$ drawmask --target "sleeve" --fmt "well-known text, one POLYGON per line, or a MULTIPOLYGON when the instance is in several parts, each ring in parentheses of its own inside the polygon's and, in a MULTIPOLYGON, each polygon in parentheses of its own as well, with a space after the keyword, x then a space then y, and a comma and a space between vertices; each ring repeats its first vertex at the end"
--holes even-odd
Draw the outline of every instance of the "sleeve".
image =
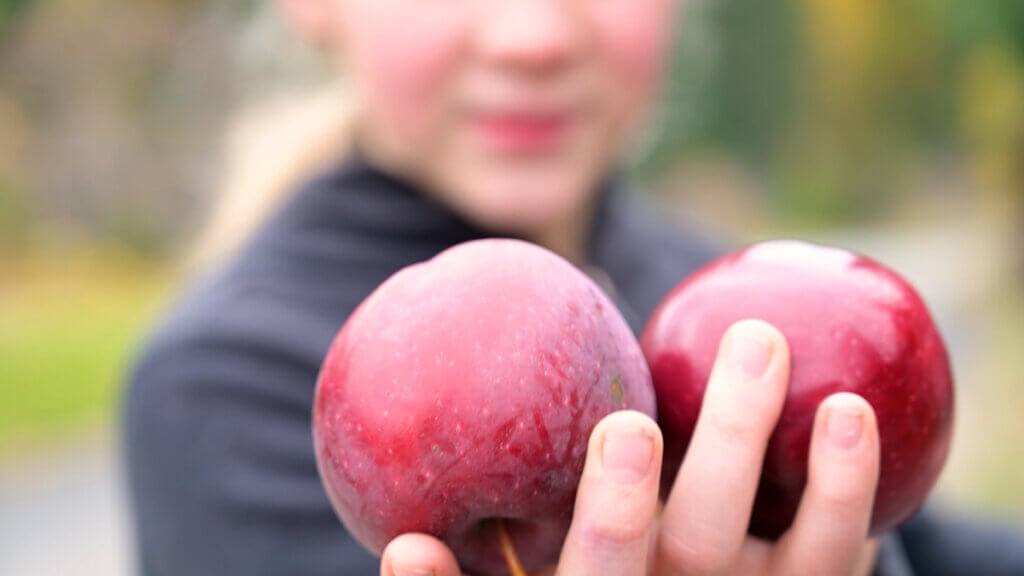
POLYGON ((153 343, 135 367, 125 401, 123 436, 140 575, 149 576, 377 575, 380 563, 347 534, 324 495, 316 468, 311 437, 311 406, 319 361, 307 344, 311 332, 324 332, 322 325, 307 326, 295 315, 260 308, 259 313, 231 312, 234 324, 203 320, 203 330, 186 329, 164 334, 153 343))
POLYGON ((955 517, 933 507, 924 510, 905 524, 899 531, 906 557, 915 574, 939 576, 954 576, 972 574, 991 576, 1015 576, 1024 575, 1024 533, 1009 526, 1001 526, 993 522, 984 523, 955 517))

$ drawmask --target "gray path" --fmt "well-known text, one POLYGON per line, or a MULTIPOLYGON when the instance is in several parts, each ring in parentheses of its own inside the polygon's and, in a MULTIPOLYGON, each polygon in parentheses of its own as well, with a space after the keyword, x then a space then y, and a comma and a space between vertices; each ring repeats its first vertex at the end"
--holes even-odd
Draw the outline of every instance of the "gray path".
POLYGON ((29 460, 20 458, 13 462, 5 462, 0 470, 0 576, 127 576, 131 574, 125 504, 115 453, 109 434, 102 434, 48 451, 29 460))

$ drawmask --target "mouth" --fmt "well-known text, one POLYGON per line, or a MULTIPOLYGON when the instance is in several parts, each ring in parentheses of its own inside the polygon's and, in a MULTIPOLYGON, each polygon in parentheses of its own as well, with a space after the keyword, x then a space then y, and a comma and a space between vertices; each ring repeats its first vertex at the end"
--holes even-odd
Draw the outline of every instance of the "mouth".
POLYGON ((473 119, 474 130, 488 146, 500 152, 518 154, 535 154, 554 150, 564 139, 571 124, 571 117, 568 113, 558 112, 513 111, 486 111, 475 115, 473 119))

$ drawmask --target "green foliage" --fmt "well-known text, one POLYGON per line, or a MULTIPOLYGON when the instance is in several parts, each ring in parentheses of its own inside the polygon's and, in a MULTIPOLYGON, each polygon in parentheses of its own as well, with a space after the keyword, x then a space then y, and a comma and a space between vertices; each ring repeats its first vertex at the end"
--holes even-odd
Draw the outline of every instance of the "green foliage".
POLYGON ((0 0, 0 34, 3 33, 7 25, 29 5, 30 0, 0 0))
MULTIPOLYGON (((978 94, 1004 106, 1000 118, 1014 118, 1013 108, 999 100, 996 88, 1009 93, 1018 78, 1024 79, 1024 1, 965 2, 958 0, 789 0, 767 3, 732 0, 694 0, 686 4, 674 53, 667 105, 660 119, 662 130, 655 149, 640 168, 641 174, 656 174, 680 158, 709 152, 737 163, 765 185, 774 218, 784 225, 828 225, 876 219, 906 191, 901 184, 906 172, 933 158, 943 162, 1012 151, 976 148, 999 139, 1007 129, 995 121, 973 126, 971 115, 990 106, 989 100, 978 102, 978 94), (988 66, 1008 78, 996 87, 967 87, 969 66, 978 67, 978 47, 995 45, 1019 53, 1018 65, 988 66)), ((999 50, 987 50, 981 58, 999 57, 999 50)))
POLYGON ((672 56, 672 66, 656 149, 641 167, 641 172, 654 172, 670 164, 680 155, 695 149, 706 148, 723 149, 750 164, 763 167, 768 165, 774 148, 792 122, 795 110, 799 54, 801 50, 800 14, 791 0, 768 3, 737 0, 695 0, 685 3, 672 56))
POLYGON ((30 0, 0 0, 0 14, 5 15, 12 15, 17 13, 29 4, 30 0))
POLYGON ((33 265, 3 270, 13 280, 5 283, 0 301, 0 455, 68 435, 83 428, 112 420, 121 390, 121 380, 128 360, 158 301, 165 292, 166 279, 131 264, 97 264, 92 258, 72 260, 37 260, 33 265))
POLYGON ((792 122, 795 111, 801 48, 800 17, 792 1, 750 3, 736 0, 720 2, 713 22, 717 29, 730 31, 721 38, 719 59, 719 73, 714 76, 704 103, 707 119, 703 140, 735 151, 738 157, 756 166, 766 166, 771 162, 773 150, 792 122))
POLYGON ((1013 47, 1019 54, 1024 55, 1024 3, 1019 0, 988 0, 980 2, 969 2, 961 0, 946 0, 941 4, 945 6, 951 33, 951 41, 960 48, 981 43, 997 43, 1013 47))

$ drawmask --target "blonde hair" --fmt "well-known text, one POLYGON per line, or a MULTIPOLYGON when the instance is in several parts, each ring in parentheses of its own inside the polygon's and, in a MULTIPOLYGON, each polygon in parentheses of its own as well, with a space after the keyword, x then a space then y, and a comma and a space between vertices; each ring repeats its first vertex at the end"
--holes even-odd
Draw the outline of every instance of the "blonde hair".
POLYGON ((265 3, 253 12, 238 36, 233 59, 238 63, 242 89, 251 103, 229 120, 213 185, 207 218, 186 258, 185 265, 189 272, 203 272, 222 263, 236 252, 256 230, 303 182, 342 158, 350 149, 356 112, 354 93, 322 52, 304 42, 287 26, 272 3, 265 3), (294 87, 281 93, 281 85, 294 87))
POLYGON ((280 97, 255 105, 242 112, 227 134, 223 167, 209 219, 191 253, 189 267, 197 271, 207 270, 223 262, 239 249, 257 229, 303 181, 341 158, 350 148, 355 106, 349 92, 341 81, 310 92, 280 97))

